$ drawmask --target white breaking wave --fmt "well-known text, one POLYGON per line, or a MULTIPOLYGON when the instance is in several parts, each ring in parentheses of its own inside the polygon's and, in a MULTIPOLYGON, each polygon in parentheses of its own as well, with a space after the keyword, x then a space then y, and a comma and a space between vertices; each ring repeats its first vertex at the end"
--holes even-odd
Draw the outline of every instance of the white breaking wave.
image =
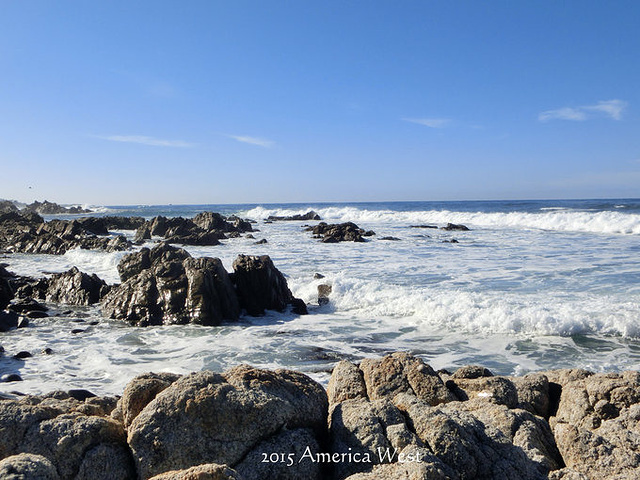
MULTIPOLYGON (((640 234, 640 214, 630 214, 618 212, 602 211, 549 210, 539 213, 515 212, 463 212, 443 210, 400 212, 389 210, 365 210, 352 207, 328 207, 315 210, 325 222, 360 222, 372 224, 379 223, 408 225, 426 223, 442 226, 448 223, 464 224, 472 228, 517 229, 534 229, 558 231, 618 234, 640 234)), ((309 209, 266 209, 261 206, 242 213, 247 217, 263 219, 271 215, 284 216, 306 213, 309 209)))

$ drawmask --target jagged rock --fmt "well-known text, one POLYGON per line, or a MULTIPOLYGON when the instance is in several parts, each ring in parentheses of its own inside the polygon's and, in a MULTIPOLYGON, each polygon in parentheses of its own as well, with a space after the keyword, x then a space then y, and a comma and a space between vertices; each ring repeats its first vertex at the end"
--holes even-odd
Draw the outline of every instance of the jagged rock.
POLYGON ((81 214, 92 213, 92 211, 88 209, 84 209, 78 206, 66 207, 61 206, 55 203, 45 200, 41 202, 36 201, 24 207, 23 212, 33 212, 42 215, 72 214, 81 214))
POLYGON ((340 224, 327 224, 324 222, 320 222, 319 224, 305 229, 305 231, 310 231, 316 236, 320 236, 323 243, 335 243, 344 241, 363 242, 366 240, 362 237, 374 235, 376 234, 371 231, 365 231, 352 222, 348 222, 340 224))
POLYGON ((112 216, 103 216, 105 217, 100 217, 103 223, 108 230, 135 230, 146 223, 146 220, 142 217, 132 216, 134 217, 112 216))
MULTIPOLYGON (((292 304, 295 300, 282 273, 275 266, 268 255, 258 256, 239 255, 233 263, 233 280, 236 286, 238 296, 241 307, 250 315, 263 315, 266 309, 272 310, 283 311, 288 304, 292 304)), ((304 303, 296 302, 298 313, 306 313, 306 307, 304 303)))
POLYGON ((139 227, 138 227, 135 233, 134 238, 134 243, 138 244, 142 244, 146 240, 151 240, 152 236, 150 226, 145 224, 139 227))
POLYGON ((510 379, 515 386, 517 392, 518 406, 536 415, 546 418, 550 416, 550 403, 549 382, 546 375, 540 373, 536 374, 529 374, 522 377, 510 377, 510 379))
POLYGON ((403 411, 411 428, 422 442, 429 446, 434 455, 450 468, 462 479, 540 479, 547 478, 548 470, 541 464, 528 458, 522 448, 515 445, 501 431, 490 424, 484 423, 472 414, 457 408, 466 404, 457 402, 433 407, 411 395, 404 394, 396 397, 395 402, 399 409, 403 411))
POLYGON ((194 259, 185 251, 163 243, 150 250, 144 248, 139 252, 125 256, 119 265, 118 270, 123 283, 113 289, 105 298, 102 305, 104 314, 112 318, 123 319, 134 325, 195 323, 207 325, 218 325, 223 319, 234 320, 239 317, 239 305, 234 289, 228 274, 219 259, 206 257, 194 259))
MULTIPOLYGON (((238 475, 236 471, 231 469, 225 465, 221 465, 210 463, 208 464, 200 465, 183 470, 174 470, 157 475, 148 480, 246 480, 245 478, 238 475)), ((264 478, 272 478, 270 477, 261 477, 264 478)))
POLYGON ((9 307, 9 309, 18 313, 37 312, 35 311, 44 312, 48 311, 48 307, 30 297, 24 297, 17 300, 13 301, 9 307))
POLYGON ((89 305, 98 303, 107 290, 107 284, 95 274, 90 275, 80 271, 76 266, 66 272, 54 275, 50 278, 48 288, 46 294, 46 300, 50 302, 77 305, 89 305))
POLYGON ((298 214, 290 216, 270 216, 266 219, 269 221, 302 221, 317 220, 321 220, 320 216, 312 210, 304 214, 298 214))
MULTIPOLYGON (((128 441, 133 453, 140 477, 147 478, 169 470, 184 469, 207 463, 225 464, 233 467, 244 460, 260 442, 283 430, 310 429, 318 436, 323 435, 326 428, 327 404, 326 394, 321 386, 302 374, 285 370, 267 371, 243 365, 232 369, 221 375, 205 371, 181 377, 161 392, 135 417, 128 430, 128 441), (182 447, 189 444, 188 450, 182 447)), ((295 478, 297 465, 291 467, 291 478, 295 478)))
POLYGON ((61 480, 54 465, 45 456, 28 453, 21 453, 19 454, 10 456, 0 461, 0 478, 7 480, 61 480))
POLYGON ((0 214, 18 212, 18 208, 15 204, 14 202, 6 200, 1 200, 0 203, 0 214))

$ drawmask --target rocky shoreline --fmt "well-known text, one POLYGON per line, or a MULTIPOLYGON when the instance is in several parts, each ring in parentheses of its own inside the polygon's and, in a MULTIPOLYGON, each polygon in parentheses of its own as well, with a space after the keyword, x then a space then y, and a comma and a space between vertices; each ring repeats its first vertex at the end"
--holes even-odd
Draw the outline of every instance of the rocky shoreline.
POLYGON ((556 370, 515 377, 494 376, 486 367, 466 366, 453 372, 435 371, 420 358, 399 352, 380 358, 363 360, 359 365, 343 360, 335 366, 327 390, 302 373, 286 370, 267 371, 242 364, 221 374, 204 371, 181 376, 168 373, 147 373, 131 380, 120 397, 97 397, 85 390, 59 391, 40 396, 24 396, 0 399, 0 477, 10 479, 245 479, 328 479, 332 480, 401 479, 634 479, 640 475, 640 373, 594 374, 584 370, 556 370))

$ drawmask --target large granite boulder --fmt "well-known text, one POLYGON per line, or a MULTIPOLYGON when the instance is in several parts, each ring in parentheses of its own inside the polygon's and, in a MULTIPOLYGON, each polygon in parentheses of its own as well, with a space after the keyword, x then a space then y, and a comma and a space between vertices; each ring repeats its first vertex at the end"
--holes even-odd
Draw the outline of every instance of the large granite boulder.
POLYGON ((89 305, 98 303, 108 290, 107 284, 95 274, 90 275, 80 271, 77 267, 73 267, 66 272, 54 275, 49 279, 48 288, 46 292, 46 299, 48 302, 78 305, 89 305))
MULTIPOLYGON (((128 429, 128 442, 133 452, 139 474, 143 479, 172 470, 182 470, 209 463, 223 464, 250 473, 261 468, 262 448, 266 445, 273 445, 285 452, 300 448, 299 441, 310 442, 309 448, 315 453, 320 439, 326 433, 327 399, 324 388, 301 373, 283 370, 267 371, 243 365, 232 369, 221 375, 205 371, 185 376, 175 381, 155 396, 132 421, 128 429)), ((289 466, 289 476, 284 478, 321 478, 313 465, 295 463, 289 466)))
POLYGON ((556 381, 562 382, 560 399, 556 415, 551 421, 557 444, 567 467, 591 479, 606 479, 610 478, 625 479, 640 478, 640 372, 630 372, 603 374, 588 374, 584 371, 570 371, 563 375, 552 375, 556 381))
MULTIPOLYGON (((55 466, 56 472, 60 479, 96 480, 127 479, 135 479, 135 471, 131 455, 126 443, 126 435, 122 424, 106 416, 109 409, 91 399, 80 401, 65 395, 54 394, 46 397, 28 397, 18 400, 0 400, 0 459, 25 453, 44 457, 55 466)), ((47 467, 47 461, 39 460, 40 468, 47 467)))
POLYGON ((294 305, 294 313, 307 314, 306 305, 300 300, 294 298, 288 287, 285 277, 273 264, 269 256, 257 256, 239 255, 233 263, 233 280, 236 286, 238 297, 241 305, 249 315, 262 315, 267 310, 283 311, 287 305, 294 305))
POLYGON ((123 319, 134 325, 198 323, 205 325, 217 325, 223 320, 234 320, 238 318, 240 309, 233 284, 219 259, 206 257, 194 259, 184 250, 162 243, 150 250, 145 247, 138 252, 125 256, 117 267, 123 283, 113 288, 103 301, 103 313, 112 318, 123 319))
MULTIPOLYGON (((247 480, 243 477, 239 476, 237 472, 224 465, 210 463, 201 465, 182 470, 174 470, 153 476, 150 480, 247 480)), ((275 477, 261 477, 264 478, 277 478, 275 477)))
POLYGON ((494 377, 484 368, 466 367, 453 375, 444 375, 444 379, 420 359, 405 353, 395 353, 380 359, 364 359, 359 366, 343 360, 335 368, 328 386, 330 405, 330 450, 337 453, 362 452, 368 454, 367 461, 333 464, 333 478, 404 478, 505 479, 544 479, 551 472, 564 466, 549 425, 545 419, 519 407, 516 387, 503 377, 494 377), (456 391, 465 393, 456 396, 456 391))
POLYGON ((0 477, 4 480, 61 480, 54 465, 47 458, 40 455, 25 453, 20 453, 0 460, 0 477))

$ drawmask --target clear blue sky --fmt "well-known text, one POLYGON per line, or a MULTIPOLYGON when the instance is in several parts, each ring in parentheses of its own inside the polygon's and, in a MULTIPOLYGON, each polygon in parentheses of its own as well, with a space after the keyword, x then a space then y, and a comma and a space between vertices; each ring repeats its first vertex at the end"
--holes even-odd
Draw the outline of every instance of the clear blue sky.
POLYGON ((556 198, 639 197, 640 188, 640 1, 365 1, 239 0, 217 1, 70 1, 2 0, 0 6, 0 197, 27 201, 47 199, 61 203, 130 204, 556 198))

